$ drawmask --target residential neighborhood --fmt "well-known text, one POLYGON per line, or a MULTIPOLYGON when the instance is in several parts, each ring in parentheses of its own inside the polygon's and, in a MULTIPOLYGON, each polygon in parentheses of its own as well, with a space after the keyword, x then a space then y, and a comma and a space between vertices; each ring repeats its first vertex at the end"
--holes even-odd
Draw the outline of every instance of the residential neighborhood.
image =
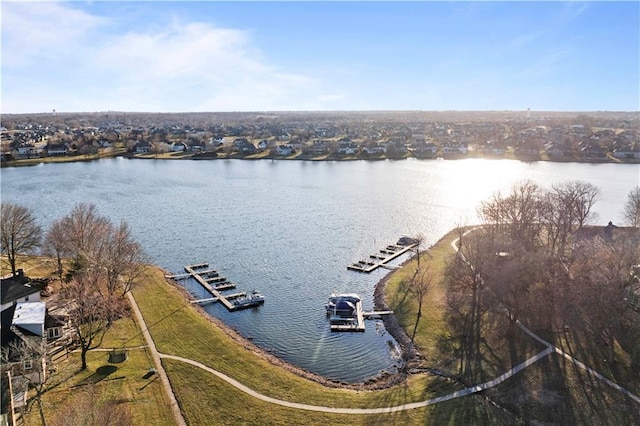
POLYGON ((123 113, 3 115, 1 131, 1 158, 3 166, 21 161, 55 157, 59 160, 87 159, 113 156, 208 159, 215 158, 276 158, 322 160, 360 159, 507 158, 534 161, 640 162, 640 120, 635 113, 597 113, 581 114, 541 112, 460 112, 440 113, 418 112, 356 112, 334 113, 309 112, 305 113, 215 113, 161 114, 123 113))

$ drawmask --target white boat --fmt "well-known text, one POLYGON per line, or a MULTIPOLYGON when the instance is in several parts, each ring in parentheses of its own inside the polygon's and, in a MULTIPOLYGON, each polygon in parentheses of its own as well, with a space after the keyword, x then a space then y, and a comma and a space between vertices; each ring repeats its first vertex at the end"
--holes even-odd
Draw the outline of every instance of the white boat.
POLYGON ((253 291, 253 292, 247 295, 233 300, 232 303, 236 309, 243 309, 258 306, 265 302, 265 298, 262 294, 257 291, 253 291))

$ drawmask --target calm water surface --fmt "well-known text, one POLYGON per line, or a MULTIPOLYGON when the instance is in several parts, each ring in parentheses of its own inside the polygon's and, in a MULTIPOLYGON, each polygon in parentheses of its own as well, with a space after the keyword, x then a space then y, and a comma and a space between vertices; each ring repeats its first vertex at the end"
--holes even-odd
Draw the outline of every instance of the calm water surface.
MULTIPOLYGON (((178 161, 130 160, 119 158, 86 163, 51 164, 0 170, 2 200, 23 204, 33 210, 43 226, 69 213, 77 202, 95 203, 101 213, 116 222, 125 219, 154 261, 167 270, 180 273, 184 265, 205 261, 245 291, 259 289, 268 301, 258 309, 229 313, 221 306, 211 305, 205 309, 261 346, 297 366, 339 381, 358 382, 395 368, 398 362, 397 344, 378 321, 367 321, 365 334, 331 333, 322 307, 331 291, 360 293, 366 310, 373 307, 373 288, 387 271, 381 270, 368 275, 347 271, 346 266, 397 240, 399 236, 423 234, 428 247, 454 226, 478 222, 475 212, 479 202, 523 179, 530 179, 545 187, 565 180, 585 180, 600 188, 602 196, 595 209, 600 216, 596 223, 619 222, 628 192, 640 182, 640 165, 525 162, 502 160, 327 162, 217 160, 213 161, 178 161)), ((195 296, 207 296, 196 283, 184 283, 195 296)))

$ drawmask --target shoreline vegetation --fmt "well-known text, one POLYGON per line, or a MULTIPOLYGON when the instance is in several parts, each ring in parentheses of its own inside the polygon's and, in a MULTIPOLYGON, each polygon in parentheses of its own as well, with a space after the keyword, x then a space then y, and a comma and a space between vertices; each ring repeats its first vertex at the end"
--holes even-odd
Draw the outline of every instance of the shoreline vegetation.
POLYGON ((410 159, 421 160, 460 160, 464 159, 513 160, 528 162, 584 163, 595 164, 640 164, 640 159, 627 158, 623 159, 608 155, 602 158, 586 158, 575 155, 551 157, 543 151, 537 154, 519 155, 510 150, 501 155, 484 154, 477 152, 470 152, 466 154, 441 154, 429 156, 421 156, 409 154, 398 157, 394 157, 383 155, 368 155, 356 154, 352 155, 330 154, 315 156, 298 152, 287 156, 271 154, 267 152, 249 155, 231 154, 211 152, 202 153, 180 152, 153 154, 146 153, 140 154, 105 150, 95 154, 82 154, 63 156, 8 160, 2 161, 0 167, 15 167, 34 166, 42 164, 53 164, 79 162, 89 162, 111 158, 120 158, 146 160, 185 160, 200 161, 223 160, 239 160, 256 161, 260 160, 285 161, 307 161, 311 162, 336 161, 340 162, 361 161, 398 161, 410 159))
POLYGON ((1 139, 1 167, 37 164, 47 162, 88 161, 108 157, 120 157, 144 159, 179 159, 206 160, 219 159, 325 161, 428 159, 460 159, 465 158, 512 159, 529 162, 536 161, 640 164, 639 126, 637 112, 470 111, 338 111, 178 113, 131 113, 110 111, 91 113, 2 114, 1 139))
MULTIPOLYGON (((151 265, 140 283, 132 291, 159 352, 191 359, 223 373, 258 392, 276 399, 328 407, 367 408, 396 406, 446 395, 478 383, 468 383, 456 374, 456 361, 453 348, 444 344, 449 334, 445 311, 446 295, 443 276, 447 260, 454 255, 451 244, 461 233, 456 227, 427 249, 420 251, 420 262, 433 273, 433 283, 428 293, 413 347, 409 335, 415 324, 416 303, 408 290, 407 283, 416 267, 417 254, 405 260, 400 268, 389 272, 375 286, 374 299, 376 308, 394 310, 394 315, 384 318, 385 328, 401 345, 407 366, 394 373, 384 373, 362 383, 347 383, 331 380, 290 364, 257 345, 191 302, 193 296, 175 281, 168 280, 160 267, 151 265)), ((256 400, 218 378, 190 365, 164 358, 162 362, 181 410, 188 424, 209 424, 213 414, 223 424, 310 424, 348 422, 358 424, 400 423, 405 424, 443 423, 490 424, 511 424, 529 419, 554 420, 546 413, 562 407, 567 396, 572 403, 565 410, 584 409, 584 413, 558 413, 557 419, 584 420, 600 410, 621 420, 636 418, 632 411, 638 408, 614 390, 556 359, 542 360, 495 388, 436 405, 392 413, 369 415, 355 415, 313 412, 284 407, 256 400), (614 407, 625 406, 632 410, 631 414, 613 413, 614 407), (261 412, 260 420, 255 417, 256 410, 261 412)), ((173 424, 160 382, 142 376, 150 362, 149 350, 137 351, 132 346, 141 347, 140 329, 131 318, 123 318, 121 326, 108 333, 104 351, 91 351, 88 372, 72 372, 43 395, 48 420, 59 419, 62 408, 74 399, 73 389, 86 383, 108 364, 105 349, 127 345, 132 361, 117 365, 119 380, 98 380, 90 386, 100 400, 113 399, 114 391, 124 394, 119 403, 129 406, 134 415, 134 424, 143 424, 155 404, 164 404, 163 411, 152 415, 159 424, 173 424)), ((544 346, 520 332, 515 336, 519 349, 517 354, 510 352, 499 333, 486 338, 494 361, 484 366, 483 380, 495 377, 543 350, 544 346)), ((68 364, 64 371, 71 371, 79 361, 78 353, 71 353, 63 363, 68 364)), ((27 425, 42 424, 34 408, 27 416, 27 425)), ((32 274, 45 276, 52 263, 46 262, 32 274)), ((638 394, 640 386, 635 380, 629 378, 630 390, 638 394)), ((578 355, 588 364, 596 361, 581 350, 578 355)), ((496 330, 503 328, 505 319, 493 318, 496 330)), ((606 370, 606 375, 615 379, 616 371, 606 370)))

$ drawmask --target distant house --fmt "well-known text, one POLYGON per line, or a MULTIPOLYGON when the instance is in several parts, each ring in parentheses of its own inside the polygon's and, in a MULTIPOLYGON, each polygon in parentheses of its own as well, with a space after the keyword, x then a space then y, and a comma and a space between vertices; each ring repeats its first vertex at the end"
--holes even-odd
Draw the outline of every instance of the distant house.
POLYGON ((615 149, 612 155, 617 158, 622 159, 640 159, 640 144, 634 147, 629 146, 622 148, 615 149))
POLYGON ((169 150, 172 152, 183 152, 187 150, 187 147, 185 143, 183 142, 174 142, 169 146, 169 150))
POLYGON ((48 156, 60 156, 67 155, 68 153, 68 148, 63 144, 49 144, 51 145, 47 145, 46 151, 48 156))
POLYGON ((506 150, 505 146, 503 144, 494 142, 492 141, 488 141, 485 145, 483 150, 484 154, 486 154, 494 156, 502 156, 505 154, 506 150))
POLYGON ((147 141, 139 141, 134 145, 133 149, 135 153, 149 153, 151 150, 151 146, 149 142, 147 141))
POLYGON ((433 143, 422 140, 421 141, 413 142, 411 145, 414 155, 419 158, 432 158, 436 156, 438 150, 438 146, 433 143))
POLYGON ((42 149, 33 144, 28 143, 18 146, 17 151, 18 155, 23 158, 29 158, 40 157, 42 149))
POLYGON ((386 145, 381 144, 377 142, 370 142, 365 145, 363 149, 363 153, 364 152, 371 155, 379 154, 383 154, 386 153, 386 145))
POLYGON ((446 154, 453 155, 457 155, 461 154, 466 155, 468 152, 468 145, 465 143, 460 143, 453 142, 449 143, 445 143, 442 149, 443 150, 443 154, 448 155, 446 154))
POLYGON ((607 152, 602 146, 595 142, 589 142, 581 149, 581 153, 584 158, 599 159, 606 158, 607 152))
POLYGON ((244 154, 249 154, 247 155, 253 154, 257 152, 256 146, 248 140, 245 138, 236 138, 233 142, 233 146, 240 152, 244 154))
POLYGON ((328 153, 329 151, 328 144, 326 141, 322 140, 314 140, 310 146, 306 147, 305 152, 306 153, 313 156, 314 155, 323 155, 328 153))
POLYGON ((295 151, 293 147, 291 145, 287 144, 282 144, 284 145, 277 145, 276 147, 276 151, 277 155, 283 155, 281 156, 291 155, 295 151))
POLYGON ((261 150, 265 150, 268 148, 269 144, 270 143, 266 140, 261 140, 257 145, 257 149, 261 150))
POLYGON ((186 149, 191 152, 202 152, 206 150, 206 145, 203 140, 198 139, 194 138, 189 138, 186 142, 185 144, 187 148, 186 149))
POLYGON ((359 146, 351 141, 350 139, 346 139, 344 138, 339 141, 337 152, 339 154, 348 155, 352 155, 357 153, 359 146))

